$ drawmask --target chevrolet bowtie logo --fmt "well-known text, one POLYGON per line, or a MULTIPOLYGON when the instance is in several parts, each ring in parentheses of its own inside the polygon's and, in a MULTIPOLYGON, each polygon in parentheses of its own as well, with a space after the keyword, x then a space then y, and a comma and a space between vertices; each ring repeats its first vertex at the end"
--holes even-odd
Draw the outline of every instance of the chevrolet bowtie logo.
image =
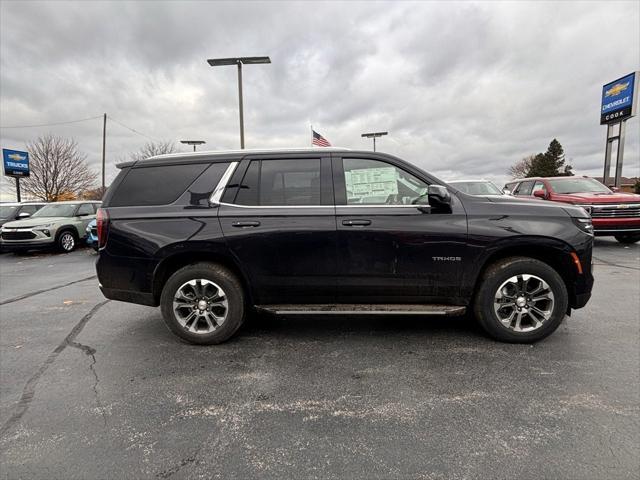
POLYGON ((605 91, 605 97, 616 96, 627 89, 629 85, 630 81, 625 83, 619 83, 610 88, 609 90, 605 91))

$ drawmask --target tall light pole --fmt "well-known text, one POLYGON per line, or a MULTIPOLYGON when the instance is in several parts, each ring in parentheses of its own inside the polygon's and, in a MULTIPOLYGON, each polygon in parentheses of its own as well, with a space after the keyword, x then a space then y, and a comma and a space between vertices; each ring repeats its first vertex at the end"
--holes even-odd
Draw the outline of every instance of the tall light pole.
POLYGON ((379 132, 363 133, 360 137, 373 138, 373 150, 375 153, 376 149, 376 138, 379 137, 389 134, 386 131, 384 132, 379 132))
POLYGON ((181 140, 180 143, 184 144, 191 145, 193 146, 193 150, 195 153, 196 149, 196 146, 199 145, 205 144, 207 142, 200 140, 181 140))
POLYGON ((211 67, 212 66, 237 65, 238 79, 239 110, 240 128, 240 146, 243 150, 245 145, 244 140, 244 131, 243 108, 242 79, 242 64, 267 64, 272 62, 268 56, 263 56, 261 57, 238 57, 224 58, 208 59, 207 61, 211 67))

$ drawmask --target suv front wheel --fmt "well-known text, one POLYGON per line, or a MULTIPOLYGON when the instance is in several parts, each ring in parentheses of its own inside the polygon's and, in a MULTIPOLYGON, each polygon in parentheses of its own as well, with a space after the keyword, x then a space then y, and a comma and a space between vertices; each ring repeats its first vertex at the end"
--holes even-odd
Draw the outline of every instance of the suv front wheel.
POLYGON ((69 230, 64 230, 58 234, 56 243, 58 250, 64 253, 69 253, 73 251, 76 247, 77 243, 77 235, 75 235, 73 231, 69 230))
POLYGON ((174 273, 168 280, 163 289, 160 301, 162 314, 166 325, 174 334, 191 343, 208 345, 221 343, 231 337, 240 327, 244 321, 245 303, 243 289, 237 278, 225 268, 211 263, 196 263, 184 267, 174 273))
POLYGON ((640 241, 640 233, 632 233, 628 234, 621 234, 615 235, 615 239, 619 242, 625 244, 632 244, 637 242, 640 241))
POLYGON ((501 260, 489 267, 483 277, 475 298, 474 313, 480 324, 490 336, 501 341, 516 343, 531 343, 544 338, 557 329, 563 320, 568 306, 568 297, 566 285, 558 273, 550 266, 538 260, 524 257, 514 257, 501 260))

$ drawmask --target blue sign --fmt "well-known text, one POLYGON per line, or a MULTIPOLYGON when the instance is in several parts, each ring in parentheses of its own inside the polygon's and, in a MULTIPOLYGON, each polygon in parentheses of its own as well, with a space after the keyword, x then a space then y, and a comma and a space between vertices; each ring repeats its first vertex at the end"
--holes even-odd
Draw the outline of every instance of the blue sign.
POLYGON ((636 76, 635 72, 615 81, 603 86, 601 106, 601 116, 600 123, 605 124, 624 120, 634 115, 634 99, 636 76))
POLYGON ((3 160, 4 172, 6 176, 19 177, 29 177, 29 156, 28 152, 19 151, 7 149, 2 149, 3 155, 3 160))

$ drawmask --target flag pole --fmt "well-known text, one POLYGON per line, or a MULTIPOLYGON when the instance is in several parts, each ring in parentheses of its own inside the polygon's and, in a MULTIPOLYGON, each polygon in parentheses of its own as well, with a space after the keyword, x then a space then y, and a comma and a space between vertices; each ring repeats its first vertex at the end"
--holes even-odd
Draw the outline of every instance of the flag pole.
POLYGON ((313 128, 311 124, 310 123, 311 137, 311 141, 312 139, 311 146, 313 146, 313 128))

